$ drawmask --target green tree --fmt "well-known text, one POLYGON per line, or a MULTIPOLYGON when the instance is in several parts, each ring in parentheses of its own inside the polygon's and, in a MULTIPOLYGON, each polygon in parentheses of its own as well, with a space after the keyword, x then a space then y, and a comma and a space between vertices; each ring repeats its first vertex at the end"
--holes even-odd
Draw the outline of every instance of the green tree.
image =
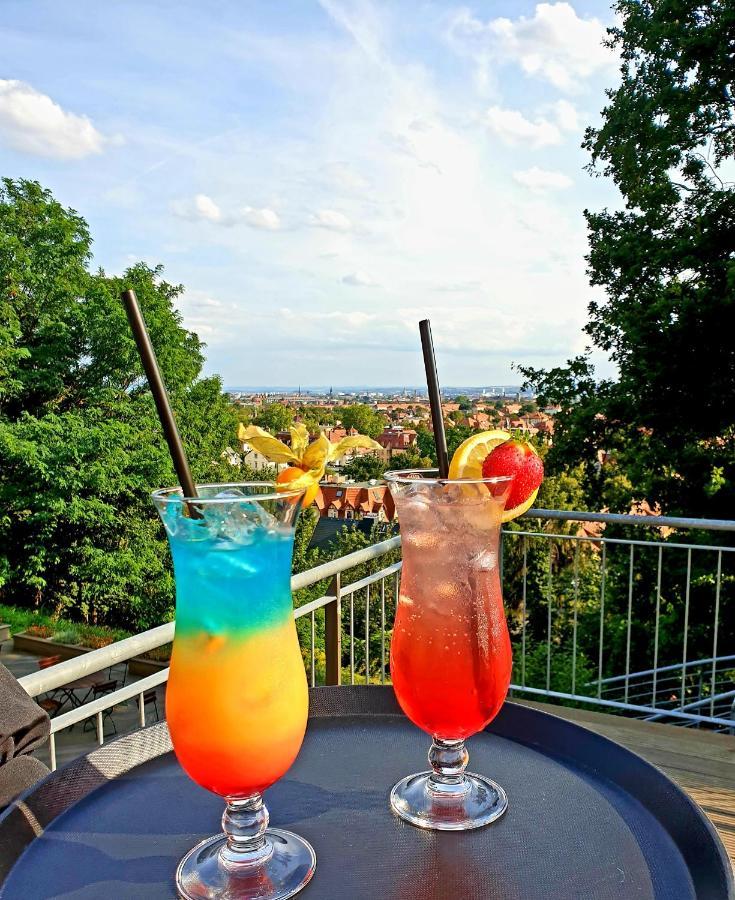
POLYGON ((472 410, 472 402, 469 397, 463 395, 459 395, 453 398, 455 403, 459 404, 459 409, 466 412, 472 410))
POLYGON ((418 469, 431 468, 433 464, 432 458, 427 456, 422 456, 421 451, 416 447, 411 447, 405 451, 394 453, 391 457, 387 466, 387 470, 418 469))
POLYGON ((316 434, 324 427, 329 426, 334 424, 334 416, 330 411, 317 407, 306 405, 298 408, 297 413, 298 418, 307 428, 311 434, 316 434))
POLYGON ((471 436, 474 430, 467 426, 458 425, 446 428, 446 437, 448 450, 448 454, 450 462, 455 451, 464 440, 471 436))
MULTIPOLYGON (((735 188, 727 173, 735 157, 735 70, 732 65, 735 28, 735 8, 731 2, 682 0, 620 0, 615 6, 619 24, 609 32, 609 42, 622 56, 620 84, 610 91, 600 126, 586 130, 584 145, 591 155, 590 171, 613 179, 624 200, 622 209, 586 212, 589 235, 588 273, 591 283, 605 292, 590 304, 586 332, 593 346, 609 354, 617 368, 617 377, 599 380, 587 354, 551 370, 522 369, 529 382, 538 385, 541 405, 558 404, 553 445, 547 457, 548 471, 562 472, 581 460, 583 488, 588 508, 628 512, 632 500, 645 498, 668 514, 730 519, 735 493, 735 431, 731 401, 735 388, 735 188)), ((709 656, 712 641, 714 560, 696 552, 689 572, 681 556, 671 552, 660 580, 657 571, 657 551, 639 553, 635 573, 636 613, 631 636, 632 667, 650 666, 657 596, 662 596, 658 663, 674 662, 680 655, 687 607, 694 611, 687 621, 689 658, 709 656), (691 596, 683 590, 691 575, 691 596)), ((606 670, 618 673, 624 665, 629 558, 608 545, 605 614, 606 670)), ((720 600, 719 641, 732 641, 735 630, 732 581, 724 576, 720 600)), ((640 537, 619 526, 606 528, 606 536, 640 537)), ((688 531, 691 541, 710 542, 711 535, 688 531)))
POLYGON ((551 371, 523 370, 529 381, 537 385, 544 404, 557 403, 563 408, 557 419, 550 464, 565 464, 583 457, 587 466, 586 481, 591 503, 600 502, 604 477, 597 464, 598 450, 613 452, 619 468, 624 471, 640 496, 659 502, 666 513, 730 518, 735 492, 735 435, 731 401, 735 387, 735 192, 725 173, 735 156, 735 68, 732 63, 735 8, 731 2, 687 0, 619 0, 615 6, 620 24, 609 31, 609 44, 622 54, 621 84, 609 92, 600 127, 587 129, 584 145, 591 153, 590 171, 612 177, 625 201, 624 209, 586 212, 590 242, 588 271, 591 283, 604 289, 605 297, 590 302, 586 331, 594 346, 608 353, 618 368, 618 378, 599 381, 586 355, 551 371))
POLYGON ((343 427, 348 430, 354 428, 360 433, 376 439, 382 432, 387 420, 380 412, 365 404, 354 404, 343 407, 338 410, 338 415, 343 427))
POLYGON ((293 409, 280 403, 274 402, 262 405, 252 420, 254 424, 264 429, 274 435, 280 432, 288 430, 293 422, 295 417, 293 409))
POLYGON ((347 465, 342 468, 342 473, 357 482, 365 481, 382 478, 386 465, 380 457, 372 453, 354 457, 347 465))
POLYGON ((421 455, 431 459, 431 466, 437 466, 437 461, 436 450, 433 433, 425 424, 421 424, 416 428, 417 436, 416 445, 421 455))
POLYGON ((232 480, 238 475, 222 454, 236 440, 237 415, 216 378, 200 379, 204 349, 196 335, 184 329, 174 304, 182 289, 163 280, 161 269, 138 264, 116 279, 88 269, 91 239, 86 223, 76 212, 65 209, 36 182, 3 180, 0 192, 0 395, 0 594, 3 600, 48 607, 57 612, 68 608, 74 618, 143 628, 172 616, 173 586, 165 540, 150 499, 150 490, 176 481, 119 296, 124 286, 135 289, 155 347, 196 480, 232 480))
MULTIPOLYGON (((417 439, 416 446, 421 456, 431 460, 431 466, 437 466, 437 460, 433 432, 425 426, 420 426, 417 430, 417 439)), ((467 426, 457 425, 451 425, 445 429, 445 435, 447 440, 448 454, 450 461, 457 447, 473 433, 473 429, 467 426)))

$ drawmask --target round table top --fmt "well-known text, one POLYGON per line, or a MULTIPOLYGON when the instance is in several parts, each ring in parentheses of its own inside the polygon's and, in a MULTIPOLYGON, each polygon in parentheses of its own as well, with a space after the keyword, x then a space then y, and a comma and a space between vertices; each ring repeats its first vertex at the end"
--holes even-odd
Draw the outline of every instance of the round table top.
MULTIPOLYGON (((490 826, 464 833, 423 831, 396 818, 388 806, 388 791, 401 776, 424 769, 430 739, 399 712, 391 688, 318 688, 312 691, 309 729, 299 758, 287 775, 265 794, 272 826, 294 830, 312 842, 317 854, 317 872, 301 896, 305 899, 347 898, 541 900, 585 898, 592 900, 678 900, 734 897, 729 864, 712 827, 691 800, 660 772, 622 747, 568 722, 509 702, 488 730, 469 739, 470 769, 489 776, 504 786, 509 798, 508 814, 490 826)), ((5 872, 0 867, 0 896, 3 900, 110 897, 116 900, 176 897, 172 875, 181 856, 196 842, 218 831, 223 802, 188 780, 172 754, 165 722, 120 738, 52 774, 0 819, 0 843, 6 851, 5 872)))

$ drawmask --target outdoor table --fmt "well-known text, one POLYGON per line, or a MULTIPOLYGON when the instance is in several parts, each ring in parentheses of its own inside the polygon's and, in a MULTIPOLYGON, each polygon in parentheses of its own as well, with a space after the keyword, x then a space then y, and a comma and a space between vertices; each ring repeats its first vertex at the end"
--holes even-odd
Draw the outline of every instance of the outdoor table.
MULTIPOLYGON (((401 777, 426 767, 427 737, 401 714, 390 687, 369 686, 312 689, 309 727, 300 756, 288 774, 265 794, 272 825, 297 831, 311 842, 317 853, 316 875, 300 896, 314 900, 359 898, 537 900, 656 898, 660 900, 722 900, 735 896, 729 862, 712 826, 692 801, 658 770, 623 748, 579 726, 531 708, 507 702, 488 730, 469 739, 470 769, 494 777, 509 793, 509 810, 496 824, 463 833, 423 831, 400 820, 388 808, 388 790, 401 777)), ((0 899, 113 897, 117 900, 176 897, 173 876, 179 858, 199 840, 219 830, 223 801, 195 785, 181 770, 172 752, 165 722, 112 741, 49 776, 0 817, 0 899)), ((263 752, 268 753, 268 734, 263 734, 263 752)))
POLYGON ((105 682, 105 677, 99 673, 93 673, 73 680, 61 686, 57 692, 62 698, 62 705, 68 701, 72 708, 78 708, 85 704, 91 695, 95 687, 105 682), (86 690, 86 693, 80 698, 76 693, 76 691, 86 690))

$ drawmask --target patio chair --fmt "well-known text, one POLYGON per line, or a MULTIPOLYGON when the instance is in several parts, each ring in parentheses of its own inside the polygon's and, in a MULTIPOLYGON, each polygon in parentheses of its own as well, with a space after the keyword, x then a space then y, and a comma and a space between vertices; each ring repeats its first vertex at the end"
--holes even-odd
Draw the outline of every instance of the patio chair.
POLYGON ((147 706, 151 704, 154 706, 156 717, 156 722, 160 721, 159 720, 159 714, 157 704, 157 692, 155 688, 144 692, 143 699, 144 697, 144 706, 147 706))
MULTIPOLYGON (((90 702, 92 702, 100 697, 114 692, 117 688, 117 679, 112 679, 98 684, 93 687, 90 702)), ((103 731, 105 721, 109 721, 112 726, 113 732, 117 735, 117 730, 116 725, 112 716, 113 710, 111 707, 102 711, 103 723, 103 731)), ((86 732, 87 728, 94 721, 91 719, 86 719, 82 730, 86 732)))
POLYGON ((51 697, 45 697, 36 702, 38 706, 39 706, 52 718, 59 712, 63 705, 64 704, 60 701, 51 697))
POLYGON ((55 655, 47 657, 41 658, 37 661, 39 671, 50 667, 62 661, 62 655, 55 655))
MULTIPOLYGON (((45 709, 49 716, 53 716, 64 705, 65 699, 59 700, 59 695, 64 692, 62 688, 57 688, 45 693, 41 701, 37 701, 39 706, 45 709), (45 702, 49 706, 44 706, 45 702)), ((41 670, 51 667, 62 661, 62 655, 55 655, 47 657, 41 658, 37 660, 38 669, 41 670)))
POLYGON ((107 670, 107 676, 109 680, 113 677, 112 672, 118 667, 122 667, 122 677, 119 681, 119 687, 121 688, 126 685, 129 672, 129 660, 117 663, 113 663, 107 670))

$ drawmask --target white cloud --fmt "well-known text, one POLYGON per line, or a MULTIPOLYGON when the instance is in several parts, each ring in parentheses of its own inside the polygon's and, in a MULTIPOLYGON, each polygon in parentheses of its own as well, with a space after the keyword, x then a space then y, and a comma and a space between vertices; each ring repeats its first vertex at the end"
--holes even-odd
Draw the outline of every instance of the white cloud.
MULTIPOLYGON (((458 357, 473 356, 477 367, 477 358, 523 356, 542 347, 542 355, 564 353, 570 332, 578 323, 563 314, 552 321, 542 321, 535 317, 522 317, 491 307, 453 303, 433 306, 430 312, 437 351, 446 359, 447 355, 458 357)), ((278 311, 277 325, 268 324, 286 339, 296 339, 303 348, 314 343, 322 351, 327 347, 335 347, 352 356, 355 348, 409 353, 414 360, 418 349, 418 322, 428 314, 425 306, 397 306, 390 316, 342 309, 325 312, 284 308, 278 311)), ((420 367, 415 374, 420 377, 420 367)))
POLYGON ((599 71, 611 68, 615 61, 615 55, 601 43, 606 36, 605 26, 598 18, 581 18, 569 2, 537 3, 533 17, 520 16, 514 20, 504 17, 482 21, 466 8, 458 12, 450 24, 449 33, 450 41, 456 49, 475 58, 480 66, 486 69, 492 67, 493 63, 516 64, 528 75, 546 80, 561 90, 572 92, 580 90, 585 79, 599 71))
POLYGON ((252 227, 260 229, 274 231, 279 229, 281 222, 277 213, 273 210, 269 208, 254 208, 247 205, 242 211, 242 217, 245 222, 252 227))
POLYGON ((575 131, 580 128, 579 117, 576 109, 572 103, 564 99, 560 99, 554 104, 552 108, 559 128, 565 131, 575 131))
POLYGON ((221 308, 223 305, 221 301, 211 297, 204 297, 198 304, 194 304, 204 307, 208 307, 221 308))
POLYGON ((197 194, 194 199, 194 211, 200 217, 215 222, 219 221, 223 217, 219 207, 211 198, 204 194, 197 194))
POLYGON ((526 143, 536 148, 548 145, 555 145, 561 143, 562 137, 560 130, 554 123, 546 119, 538 118, 534 121, 527 119, 519 110, 505 109, 498 106, 492 106, 486 112, 484 120, 489 130, 507 144, 513 145, 526 143))
POLYGON ((174 213, 181 218, 192 220, 204 220, 216 223, 223 222, 223 213, 219 206, 212 198, 205 194, 200 193, 190 199, 174 201, 171 206, 174 213))
POLYGON ((172 210, 178 217, 195 221, 202 220, 226 226, 232 226, 243 223, 258 229, 274 231, 280 228, 281 222, 277 213, 269 208, 254 208, 250 206, 246 206, 236 213, 229 213, 221 208, 210 196, 200 193, 189 199, 175 201, 171 206, 172 210))
POLYGON ((350 219, 341 212, 329 209, 321 209, 311 216, 309 221, 312 226, 319 227, 338 232, 349 232, 352 228, 352 223, 350 219))
MULTIPOLYGON (((457 66, 448 80, 434 58, 394 40, 404 16, 383 2, 370 4, 379 21, 374 28, 356 21, 365 0, 327 0, 335 20, 323 16, 318 41, 286 32, 267 39, 278 51, 266 67, 255 50, 246 64, 269 84, 272 78, 299 118, 283 131, 280 111, 272 120, 250 119, 242 133, 192 149, 171 171, 170 196, 188 196, 197 225, 172 222, 198 252, 169 261, 184 268, 179 277, 201 292, 200 303, 185 307, 187 326, 203 332, 209 344, 209 371, 222 371, 228 384, 248 383, 255 371, 273 383, 321 384, 334 377, 343 383, 419 383, 422 376, 416 322, 431 317, 444 382, 457 384, 512 379, 509 363, 558 364, 577 349, 590 297, 596 295, 585 273, 586 236, 581 208, 596 206, 602 181, 575 177, 582 164, 578 133, 598 99, 581 102, 496 65, 511 89, 489 96, 476 88, 471 67, 457 66), (221 213, 216 222, 193 199, 200 188, 221 213), (244 327, 250 336, 250 354, 244 363, 239 335, 244 327), (350 25, 335 27, 340 9, 350 11, 350 25), (206 302, 208 297, 220 297, 221 307, 206 302), (576 181, 566 192, 567 172, 576 181), (501 140, 513 149, 499 151, 501 140)), ((230 109, 224 104, 217 112, 227 122, 230 109)), ((442 27, 422 19, 424 29, 442 27)), ((148 184, 156 188, 161 171, 148 184)))
POLYGON ((573 185, 573 180, 562 172, 547 170, 534 166, 526 170, 514 171, 512 178, 519 184, 531 190, 540 192, 552 190, 561 190, 569 188, 573 185))
POLYGON ((0 140, 13 149, 39 156, 57 159, 80 159, 90 155, 101 153, 108 140, 97 130, 88 117, 66 111, 49 97, 21 81, 0 79, 0 140))
POLYGON ((337 328, 341 331, 358 330, 364 327, 369 327, 381 317, 377 314, 353 310, 335 310, 327 312, 311 311, 295 311, 289 308, 282 308, 280 312, 283 320, 294 321, 298 328, 303 328, 304 324, 309 322, 318 324, 322 328, 326 326, 331 330, 337 328))
POLYGON ((371 287, 376 286, 377 283, 368 275, 360 270, 343 277, 341 280, 343 284, 358 287, 371 287))

